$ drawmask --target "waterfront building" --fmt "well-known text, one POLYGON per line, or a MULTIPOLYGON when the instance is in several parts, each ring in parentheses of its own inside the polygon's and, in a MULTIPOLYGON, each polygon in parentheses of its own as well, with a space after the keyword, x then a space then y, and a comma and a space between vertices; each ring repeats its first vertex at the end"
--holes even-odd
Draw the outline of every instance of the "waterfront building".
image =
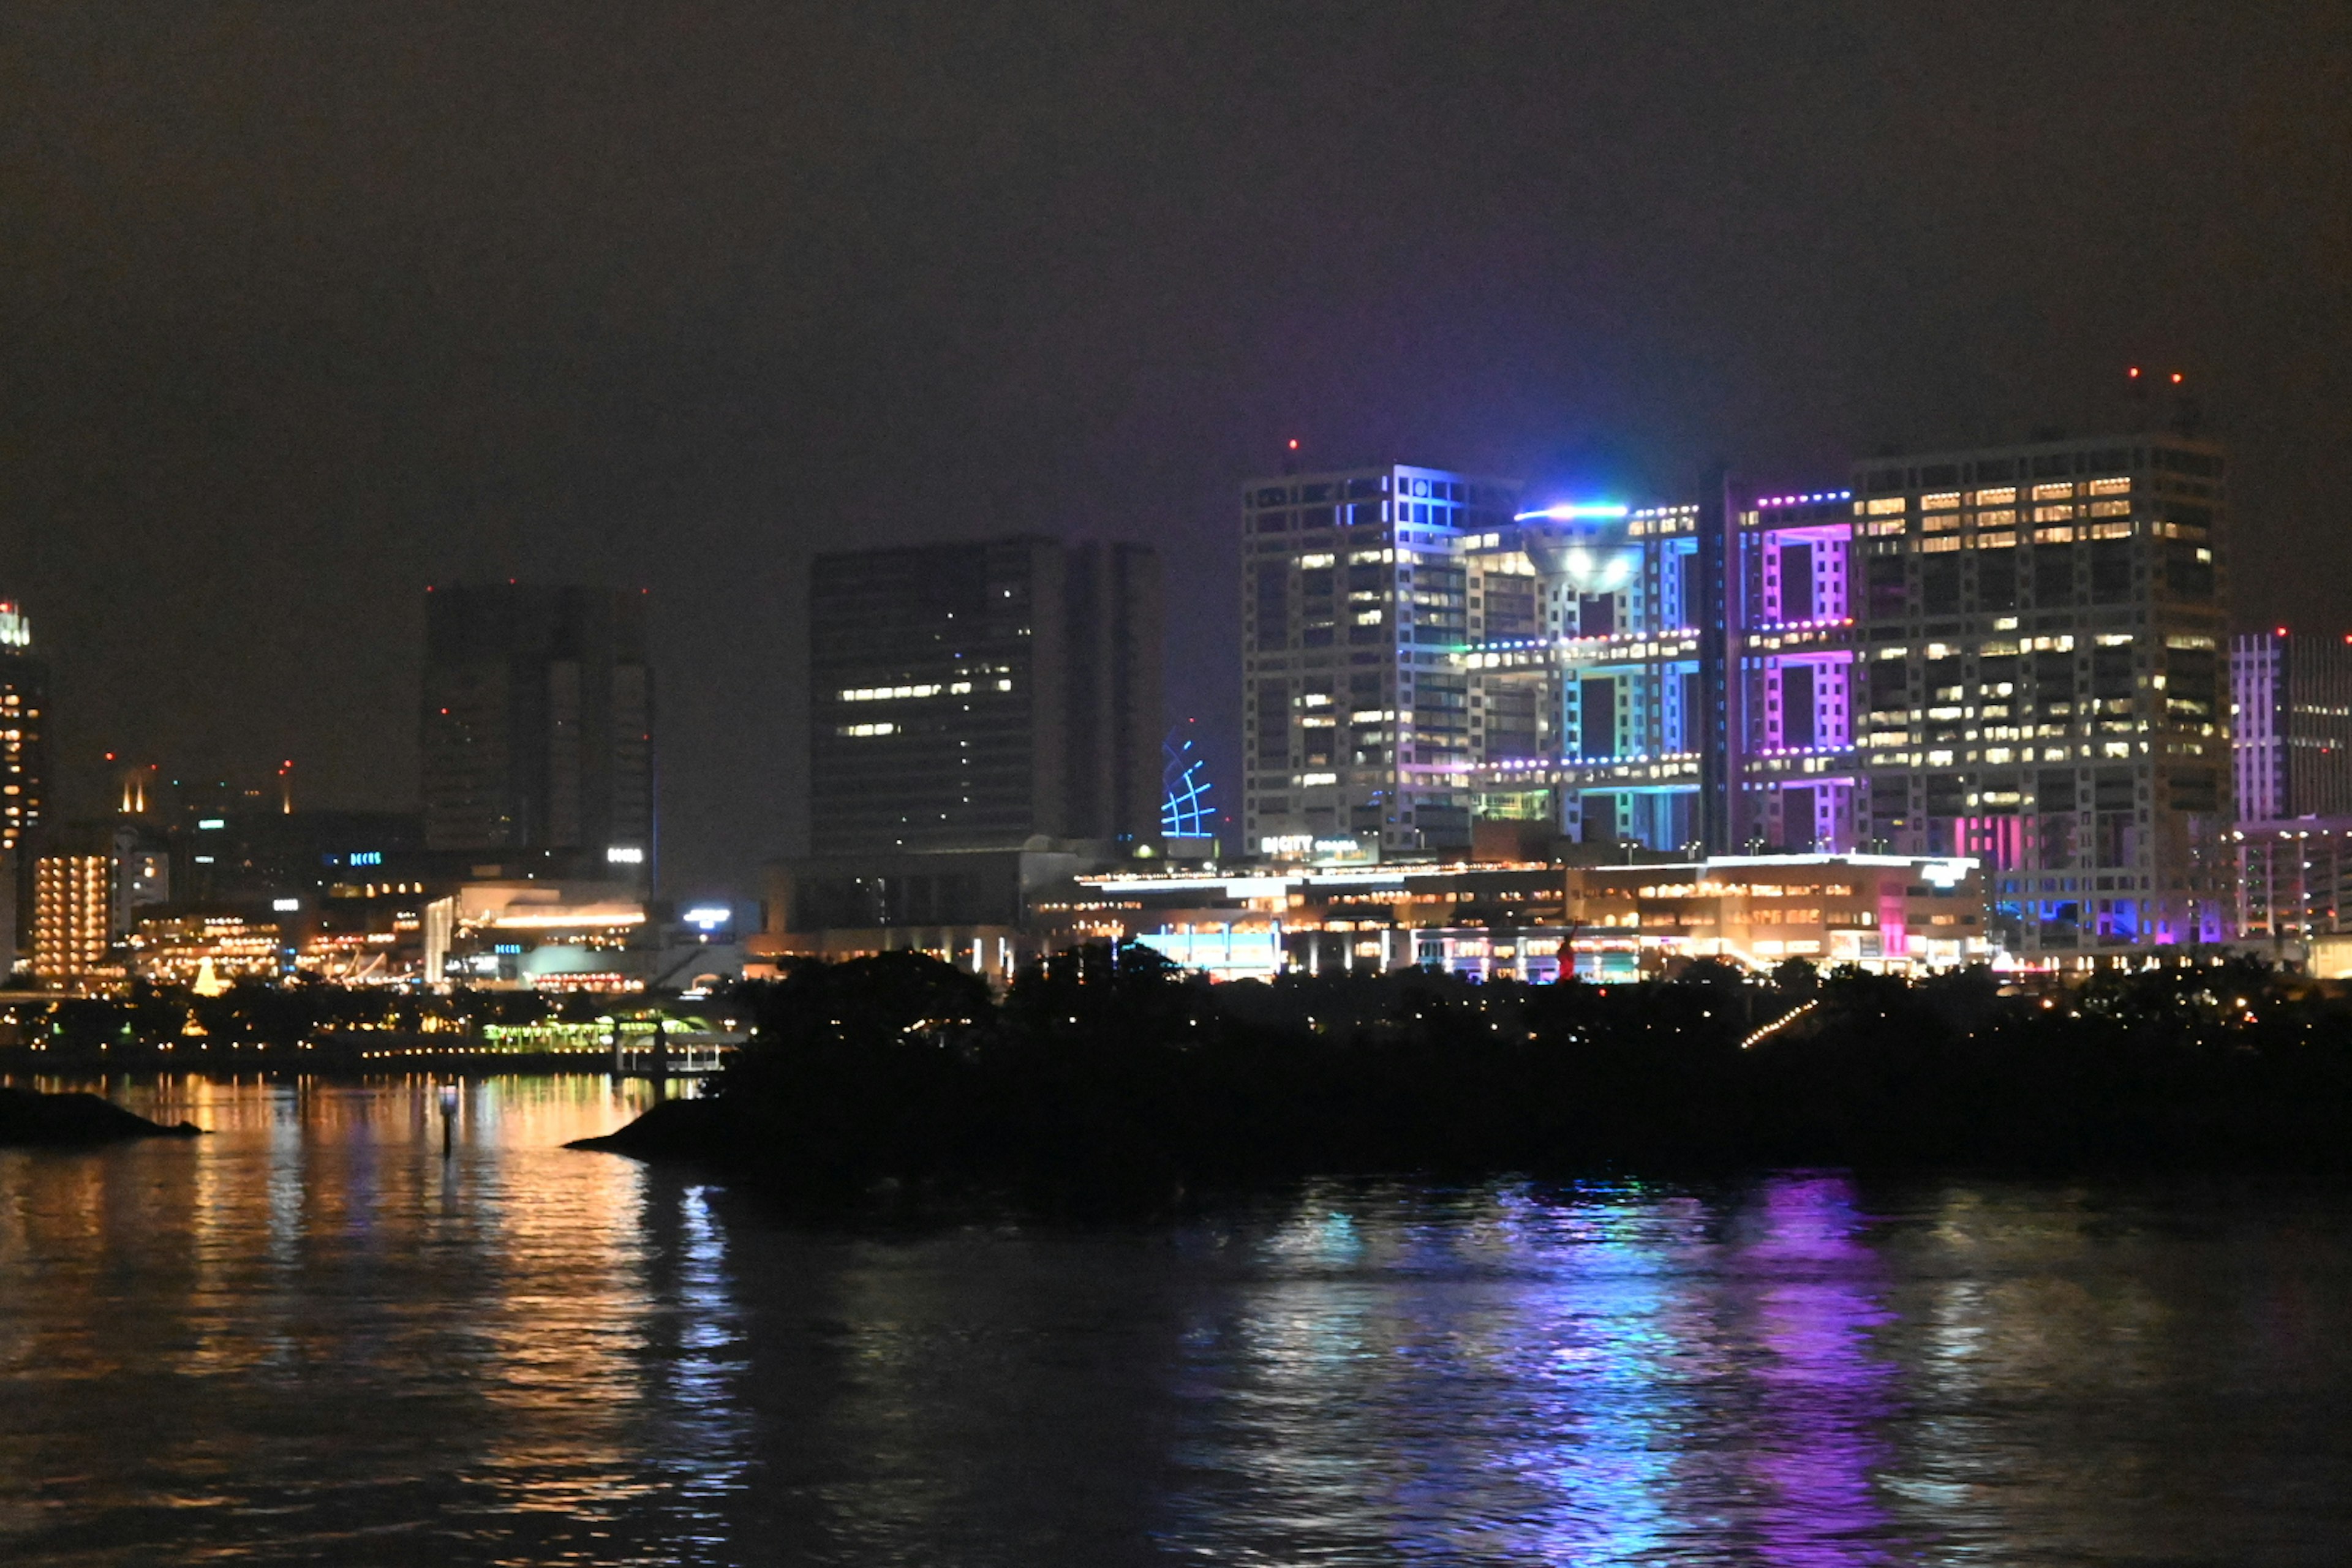
POLYGON ((2116 951, 2223 940, 2234 915, 2229 732, 2222 682, 2226 491, 2223 454, 2210 442, 2145 434, 1871 460, 1853 472, 1853 675, 1861 786, 1854 815, 1873 845, 1895 852, 1981 857, 1993 885, 1996 941, 2027 958, 2072 965, 2116 951))
POLYGON ((0 602, 0 851, 17 851, 41 819, 47 795, 47 668, 34 653, 28 616, 14 602, 0 602))
POLYGON ((138 921, 128 938, 131 974, 155 984, 214 991, 244 981, 275 983, 292 971, 291 952, 278 921, 245 913, 187 913, 149 915, 138 921))
POLYGON ((530 879, 470 882, 422 906, 422 968, 430 984, 452 982, 478 988, 611 992, 642 989, 655 954, 642 940, 649 912, 634 879, 557 883, 530 879))
POLYGON ((2240 822, 2230 835, 2235 850, 2235 927, 2241 938, 2275 942, 2352 931, 2352 815, 2240 822))
POLYGON ((653 746, 653 691, 642 594, 577 586, 509 584, 429 589, 421 734, 424 838, 430 850, 473 853, 490 861, 537 855, 557 874, 625 879, 645 889, 653 886, 657 849, 653 746))
POLYGON ((1474 507, 1512 492, 1427 470, 1368 470, 1254 482, 1245 509, 1245 808, 1250 846, 1275 858, 1394 860, 1470 842, 1475 819, 1540 823, 1571 842, 1670 854, 1875 853, 1983 859, 1996 889, 1995 944, 2047 963, 2224 938, 2234 917, 2227 721, 2220 690, 2226 489, 2219 448, 2176 435, 2032 443, 1859 464, 1849 484, 1778 494, 1713 481, 1690 497, 1539 497, 1505 512, 1474 507), (1399 521, 1397 486, 1425 484, 1465 506, 1399 521), (1352 529, 1395 530, 1352 548, 1352 529))
POLYGON ((2237 815, 2241 822, 2267 822, 2307 816, 2352 816, 2352 637, 2295 634, 2282 626, 2270 632, 2239 635, 2231 638, 2230 668, 2233 725, 2231 742, 2237 815))
POLYGON ((810 598, 811 841, 815 855, 837 857, 929 850, 1016 849, 1034 837, 1148 846, 1158 837, 1162 639, 1160 562, 1149 546, 1020 538, 821 554, 813 564, 810 598))
POLYGON ((32 900, 31 956, 33 972, 41 984, 53 988, 76 990, 105 988, 121 978, 121 966, 111 962, 114 858, 95 845, 86 849, 58 847, 36 853, 31 861, 32 900))
MULTIPOLYGON (((1502 571, 1494 600, 1473 588, 1472 541, 1510 525, 1519 494, 1515 484, 1428 467, 1389 464, 1251 480, 1242 489, 1244 746, 1242 838, 1250 852, 1288 858, 1368 858, 1468 846, 1475 806, 1466 774, 1478 757, 1469 680, 1458 656, 1486 628, 1537 630, 1528 583, 1502 571)), ((1549 737, 1514 697, 1499 729, 1534 747, 1549 737)))
POLYGON ((1123 872, 1080 877, 1035 903, 1037 944, 1048 949, 1081 941, 1141 942, 1181 965, 1223 978, 1269 977, 1277 973, 1382 972, 1427 965, 1481 980, 1632 979, 1662 973, 1676 962, 1706 957, 1765 971, 1793 957, 1822 965, 1851 963, 1874 972, 1913 973, 1998 959, 1986 932, 1983 868, 1971 859, 1864 855, 1666 858, 1637 855, 1635 864, 1469 863, 1266 868, 1231 874, 1123 872))

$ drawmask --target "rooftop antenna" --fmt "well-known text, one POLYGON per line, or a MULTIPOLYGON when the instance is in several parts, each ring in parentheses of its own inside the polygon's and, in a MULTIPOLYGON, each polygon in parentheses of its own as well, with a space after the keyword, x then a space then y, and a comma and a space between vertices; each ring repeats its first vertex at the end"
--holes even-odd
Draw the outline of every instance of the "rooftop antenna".
POLYGON ((2170 373, 2169 382, 2175 395, 2171 428, 2177 436, 2192 438, 2198 435, 2202 424, 2202 410, 2199 400, 2185 389, 2185 374, 2177 370, 2170 373))
POLYGON ((2143 367, 2135 364, 2128 367, 2126 373, 2127 392, 2128 428, 2137 433, 2147 430, 2153 424, 2149 395, 2150 377, 2144 374, 2143 367))

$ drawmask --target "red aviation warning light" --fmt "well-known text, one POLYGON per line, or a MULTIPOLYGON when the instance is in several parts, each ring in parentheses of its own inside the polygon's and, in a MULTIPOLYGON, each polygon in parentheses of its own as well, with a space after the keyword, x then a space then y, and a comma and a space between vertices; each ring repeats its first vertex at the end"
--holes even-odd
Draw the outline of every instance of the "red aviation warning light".
POLYGON ((2176 385, 2181 384, 2185 379, 2182 373, 2177 371, 2170 374, 2170 382, 2176 385))
POLYGON ((2135 365, 2130 367, 2127 372, 2128 378, 2136 380, 2141 376, 2141 368, 2135 365))

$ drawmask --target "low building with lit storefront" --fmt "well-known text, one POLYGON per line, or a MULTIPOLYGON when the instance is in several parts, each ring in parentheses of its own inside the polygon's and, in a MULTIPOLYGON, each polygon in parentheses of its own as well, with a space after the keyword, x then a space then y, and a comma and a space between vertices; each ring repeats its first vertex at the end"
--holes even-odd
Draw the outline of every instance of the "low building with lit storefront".
POLYGON ((475 881, 423 907, 423 969, 428 981, 489 989, 582 990, 611 993, 642 988, 650 959, 642 939, 649 913, 632 883, 519 881, 475 881))
POLYGON ((1098 841, 1056 841, 1039 837, 1024 847, 954 849, 812 857, 771 865, 763 931, 746 942, 748 978, 772 978, 785 961, 807 958, 838 961, 895 951, 924 952, 998 984, 1009 983, 1020 963, 1036 954, 1031 918, 1033 902, 1082 872, 1135 862, 1133 847, 1098 841))
POLYGON ((286 934, 277 921, 233 912, 179 912, 138 919, 128 939, 131 970, 135 977, 160 986, 189 987, 207 991, 248 980, 273 984, 288 975, 295 966, 286 934))
POLYGON ((2352 931, 2352 817, 2307 817, 2240 823, 2231 833, 2237 861, 2237 928, 2243 942, 2274 943, 2352 931))
POLYGON ((1664 972, 1676 961, 1710 957, 1765 971, 1790 958, 1900 974, 2010 960, 1987 939, 1985 883, 1979 862, 1968 858, 1847 855, 1725 858, 1635 865, 1408 865, 1259 870, 1233 875, 1118 875, 1081 877, 1033 902, 1033 932, 1047 949, 1088 941, 1136 941, 1219 978, 1395 970, 1428 964, 1476 979, 1626 979, 1664 972))

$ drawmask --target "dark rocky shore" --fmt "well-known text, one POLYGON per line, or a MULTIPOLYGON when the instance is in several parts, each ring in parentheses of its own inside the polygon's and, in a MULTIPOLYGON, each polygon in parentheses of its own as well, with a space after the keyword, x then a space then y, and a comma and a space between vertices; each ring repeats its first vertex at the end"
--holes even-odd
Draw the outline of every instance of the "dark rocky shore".
POLYGON ((156 1137, 195 1137, 203 1131, 187 1121, 170 1127, 142 1118, 95 1095, 79 1092, 52 1094, 0 1087, 0 1146, 51 1146, 96 1144, 156 1137))

